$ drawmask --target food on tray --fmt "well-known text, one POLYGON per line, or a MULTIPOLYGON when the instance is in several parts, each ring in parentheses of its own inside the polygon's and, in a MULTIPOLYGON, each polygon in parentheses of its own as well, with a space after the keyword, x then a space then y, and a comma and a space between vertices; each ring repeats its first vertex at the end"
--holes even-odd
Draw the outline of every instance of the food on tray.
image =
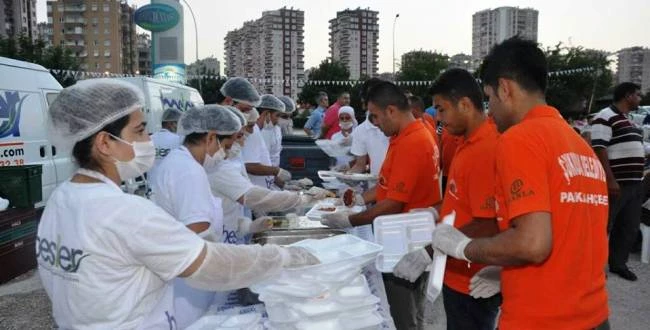
POLYGON ((349 207, 353 205, 354 201, 354 191, 350 189, 346 190, 343 196, 343 199, 345 206, 349 207))
POLYGON ((321 207, 317 210, 324 212, 334 212, 336 209, 336 207, 321 207))

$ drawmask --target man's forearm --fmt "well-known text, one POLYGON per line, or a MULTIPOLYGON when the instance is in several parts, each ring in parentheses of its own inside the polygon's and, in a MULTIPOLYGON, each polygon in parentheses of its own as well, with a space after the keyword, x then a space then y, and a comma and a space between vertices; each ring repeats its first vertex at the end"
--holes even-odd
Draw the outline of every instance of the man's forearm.
POLYGON ((616 180, 611 169, 609 162, 609 160, 606 148, 598 147, 597 148, 593 148, 595 153, 600 161, 606 174, 606 178, 608 181, 616 181, 616 180))
POLYGON ((246 163, 245 166, 247 173, 252 175, 265 176, 275 176, 279 173, 279 168, 270 166, 266 166, 259 163, 246 163))
POLYGON ((497 235, 499 232, 499 230, 496 219, 490 219, 481 218, 477 219, 474 219, 469 223, 459 228, 459 230, 469 237, 472 238, 476 238, 491 237, 497 235))
POLYGON ((363 195, 364 203, 367 204, 372 203, 376 201, 376 186, 363 193, 363 195))
POLYGON ((401 213, 403 210, 404 203, 403 203, 387 199, 383 200, 372 207, 363 212, 356 214, 350 216, 349 219, 352 226, 360 226, 364 225, 371 224, 375 218, 379 216, 386 215, 401 213))

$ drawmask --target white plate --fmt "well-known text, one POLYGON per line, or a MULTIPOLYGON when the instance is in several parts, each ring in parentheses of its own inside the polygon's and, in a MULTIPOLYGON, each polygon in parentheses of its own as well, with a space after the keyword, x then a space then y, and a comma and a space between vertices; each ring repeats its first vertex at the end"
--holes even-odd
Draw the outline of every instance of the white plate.
POLYGON ((321 179, 325 182, 329 182, 337 180, 336 179, 336 174, 338 174, 337 172, 333 171, 318 170, 317 173, 320 179, 321 179))
POLYGON ((324 152, 331 157, 338 157, 348 155, 350 151, 351 147, 349 146, 343 146, 340 144, 338 142, 326 139, 315 140, 316 145, 324 152))
POLYGON ((377 217, 373 223, 375 242, 385 248, 376 260, 376 268, 382 272, 392 272, 394 267, 402 256, 412 251, 422 248, 431 242, 432 233, 435 225, 432 214, 428 212, 415 212, 377 217))

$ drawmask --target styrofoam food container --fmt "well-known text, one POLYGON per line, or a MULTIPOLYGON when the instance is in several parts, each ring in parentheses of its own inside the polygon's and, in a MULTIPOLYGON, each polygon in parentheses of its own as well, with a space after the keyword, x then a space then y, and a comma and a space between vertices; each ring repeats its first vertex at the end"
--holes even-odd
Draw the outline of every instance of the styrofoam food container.
MULTIPOLYGON (((433 260, 429 274, 429 278, 427 284, 426 293, 427 299, 431 301, 435 301, 440 294, 442 290, 442 288, 447 259, 447 255, 441 253, 436 249, 434 251, 433 260)), ((449 225, 453 225, 455 221, 455 211, 453 211, 444 217, 443 218, 442 222, 449 225)))
POLYGON ((329 182, 337 180, 336 176, 337 172, 333 171, 320 170, 316 172, 318 173, 319 178, 325 182, 329 182))
POLYGON ((324 152, 331 157, 338 157, 348 155, 351 149, 351 146, 342 146, 339 142, 326 139, 320 139, 315 141, 316 145, 324 152))
POLYGON ((335 205, 335 202, 323 200, 316 203, 306 214, 306 215, 310 220, 319 221, 322 219, 322 215, 327 214, 344 211, 348 211, 354 213, 358 213, 363 211, 364 209, 363 207, 359 206, 348 207, 344 205, 335 205), (320 208, 331 208, 335 209, 331 211, 324 211, 320 208))
POLYGON ((258 329, 262 318, 260 314, 256 313, 247 313, 249 314, 226 315, 212 315, 204 316, 185 329, 188 330, 204 330, 227 329, 234 329, 249 330, 258 329))
POLYGON ((428 212, 414 212, 401 214, 382 216, 376 218, 373 223, 375 242, 383 247, 382 253, 378 255, 375 265, 378 270, 382 272, 391 272, 399 260, 406 254, 412 251, 422 248, 431 243, 432 232, 435 226, 434 220, 432 214, 428 212))

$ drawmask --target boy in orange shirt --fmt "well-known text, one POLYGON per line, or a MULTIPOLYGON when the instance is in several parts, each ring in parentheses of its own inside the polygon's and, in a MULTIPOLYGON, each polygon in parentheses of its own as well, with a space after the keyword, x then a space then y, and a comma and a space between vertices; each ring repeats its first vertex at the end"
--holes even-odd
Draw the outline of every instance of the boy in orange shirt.
POLYGON ((490 290, 501 289, 503 300, 498 329, 608 329, 608 305, 604 271, 607 258, 607 241, 608 193, 605 172, 593 150, 563 119, 555 108, 546 105, 544 92, 547 84, 548 66, 544 53, 536 43, 515 37, 495 46, 484 60, 481 74, 485 93, 489 99, 489 109, 501 135, 496 146, 496 196, 497 219, 501 233, 489 238, 470 238, 452 226, 441 224, 435 228, 432 239, 433 247, 457 259, 503 267, 500 281, 482 271, 477 274, 475 283, 490 290))
MULTIPOLYGON (((460 69, 451 69, 443 73, 430 90, 441 122, 447 132, 455 137, 462 137, 463 142, 459 145, 454 158, 454 164, 449 173, 449 183, 444 197, 440 214, 444 216, 455 210, 456 216, 454 226, 470 237, 494 236, 498 231, 494 202, 495 166, 495 153, 498 133, 494 124, 487 119, 482 107, 482 92, 474 77, 467 71, 460 69)), ((448 330, 463 329, 494 329, 495 321, 501 301, 501 296, 494 291, 490 294, 470 293, 470 279, 486 265, 475 263, 469 264, 465 261, 449 258, 447 264, 444 281, 443 294, 448 330)), ((394 275, 413 282, 431 262, 432 250, 429 245, 425 250, 414 251, 404 256, 395 267, 394 275)))

